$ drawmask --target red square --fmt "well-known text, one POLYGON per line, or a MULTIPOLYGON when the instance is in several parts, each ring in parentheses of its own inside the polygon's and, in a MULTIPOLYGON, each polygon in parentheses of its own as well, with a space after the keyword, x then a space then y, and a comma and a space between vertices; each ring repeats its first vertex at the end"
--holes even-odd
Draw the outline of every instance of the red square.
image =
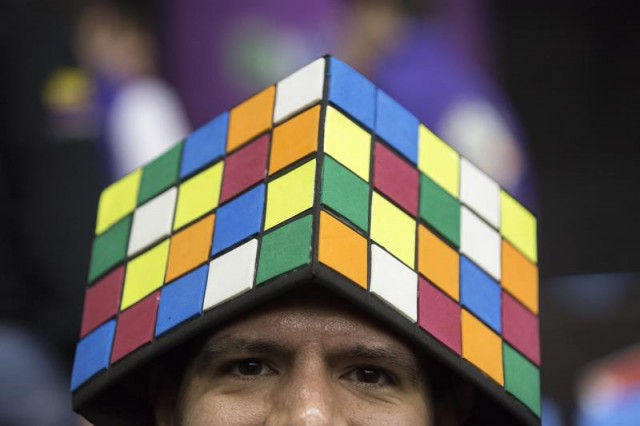
POLYGON ((405 210, 413 216, 417 216, 418 210, 419 186, 419 172, 405 161, 381 143, 375 143, 373 179, 375 188, 379 190, 390 198, 405 210))
POLYGON ((428 332, 456 353, 461 355, 461 310, 460 305, 441 292, 425 280, 424 278, 420 277, 419 282, 419 326, 428 332))
POLYGON ((266 174, 268 150, 269 138, 268 134, 259 138, 250 144, 227 157, 224 166, 224 173, 220 199, 220 203, 227 201, 257 183, 265 179, 266 174))
POLYGON ((111 357, 111 362, 114 363, 141 346, 152 341, 154 333, 156 319, 160 296, 160 292, 155 292, 144 299, 135 305, 121 313, 118 318, 115 337, 111 357))
POLYGON ((117 314, 121 296, 124 277, 124 266, 122 266, 107 275, 87 289, 84 301, 84 305, 80 337, 83 337, 113 316, 117 314))
POLYGON ((504 339, 511 344, 534 363, 540 365, 539 318, 523 306, 507 293, 502 291, 502 334, 504 339))

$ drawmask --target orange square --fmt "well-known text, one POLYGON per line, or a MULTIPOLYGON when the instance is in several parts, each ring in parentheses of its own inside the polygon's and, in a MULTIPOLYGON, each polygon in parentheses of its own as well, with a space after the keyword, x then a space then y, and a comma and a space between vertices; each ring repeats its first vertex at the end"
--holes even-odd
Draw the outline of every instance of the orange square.
POLYGON ((318 105, 285 122, 274 129, 269 169, 269 174, 272 174, 313 152, 317 149, 320 112, 320 106, 318 105))
POLYGON ((210 215, 172 236, 170 244, 169 255, 165 283, 169 282, 200 265, 206 262, 209 258, 210 249, 213 232, 215 215, 210 215))
POLYGON ((227 144, 227 152, 231 152, 249 141, 255 137, 271 128, 275 93, 275 87, 271 86, 235 107, 230 111, 227 144))
POLYGON ((536 265, 532 263, 522 254, 509 243, 503 239, 502 244, 502 287, 516 298, 535 314, 538 314, 538 293, 539 289, 538 282, 538 269, 536 265))
POLYGON ((324 211, 321 211, 320 216, 319 245, 319 253, 318 257, 319 261, 347 277, 365 289, 367 288, 367 240, 343 223, 324 211))
POLYGON ((463 309, 461 315, 462 341, 462 356, 481 370, 502 386, 504 386, 503 357, 502 350, 502 339, 473 315, 467 311, 463 309))
POLYGON ((424 226, 419 226, 418 272, 427 278, 434 284, 455 300, 459 302, 459 254, 445 243, 438 237, 424 226))

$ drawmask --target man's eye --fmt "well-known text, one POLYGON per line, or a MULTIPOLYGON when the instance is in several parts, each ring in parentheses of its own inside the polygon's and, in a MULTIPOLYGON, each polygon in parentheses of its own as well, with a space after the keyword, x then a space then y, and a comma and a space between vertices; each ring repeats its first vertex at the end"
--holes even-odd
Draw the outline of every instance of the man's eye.
POLYGON ((230 367, 230 372, 236 375, 241 376, 259 376, 271 374, 275 371, 259 360, 252 359, 248 359, 235 362, 230 367))
POLYGON ((346 378, 351 380, 356 383, 365 385, 386 386, 393 385, 395 382, 391 375, 386 372, 382 369, 373 367, 362 367, 352 370, 348 375, 347 373, 346 378))

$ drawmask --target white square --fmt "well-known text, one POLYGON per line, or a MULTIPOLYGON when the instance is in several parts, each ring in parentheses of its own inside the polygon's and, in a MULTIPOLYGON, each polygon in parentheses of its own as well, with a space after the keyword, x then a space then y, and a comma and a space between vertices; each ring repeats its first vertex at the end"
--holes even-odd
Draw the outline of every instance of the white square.
POLYGON ((176 203, 177 193, 177 187, 172 187, 163 193, 155 197, 135 210, 128 248, 128 256, 135 254, 159 240, 170 235, 176 203))
POLYGON ((258 244, 257 239, 253 239, 231 251, 211 261, 209 269, 208 278, 204 301, 203 309, 206 310, 211 308, 251 289, 253 285, 256 267, 257 248, 258 244))
POLYGON ((371 244, 371 270, 370 291, 380 297, 406 317, 413 322, 417 322, 418 281, 418 277, 416 273, 400 261, 375 244, 371 244))
POLYGON ((461 179, 460 200, 496 228, 500 228, 500 188, 498 184, 465 158, 461 158, 461 179))
POLYGON ((468 257, 498 281, 500 281, 501 273, 501 239, 500 234, 466 207, 462 205, 461 212, 461 237, 460 252, 468 257))
POLYGON ((308 106, 309 106, 322 99, 323 93, 325 70, 325 58, 320 58, 309 64, 277 83, 273 121, 277 123, 289 117, 308 106))

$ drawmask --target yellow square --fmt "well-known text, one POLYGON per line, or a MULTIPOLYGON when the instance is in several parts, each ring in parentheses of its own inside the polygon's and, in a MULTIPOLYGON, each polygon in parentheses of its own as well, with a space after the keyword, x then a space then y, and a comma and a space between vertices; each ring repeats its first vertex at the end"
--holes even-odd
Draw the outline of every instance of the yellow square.
POLYGON ((459 192, 460 157, 458 153, 423 125, 419 126, 419 153, 418 165, 419 169, 453 196, 458 198, 459 192))
POLYGON ((162 286, 167 262, 169 247, 169 240, 165 240, 148 251, 130 261, 127 266, 122 298, 121 303, 121 310, 126 309, 142 299, 149 294, 162 286))
POLYGON ((312 160, 276 179, 268 184, 267 193, 267 202, 265 223, 264 228, 266 230, 312 207, 314 199, 315 173, 316 160, 312 160))
POLYGON ((117 222, 135 210, 136 206, 141 177, 141 169, 137 169, 126 176, 115 182, 105 189, 102 193, 99 201, 96 226, 96 235, 100 235, 117 222))
POLYGON ((502 386, 504 386, 502 343, 501 338, 474 316, 463 309, 461 316, 462 340, 462 356, 481 370, 502 386))
POLYGON ((348 168, 365 181, 369 181, 371 143, 371 135, 348 118, 332 107, 328 107, 326 115, 324 139, 324 151, 338 161, 348 168))
POLYGON ((219 202, 224 163, 218 162, 209 168, 189 179, 180 185, 178 195, 173 229, 176 230, 209 212, 217 207, 219 202))
POLYGON ((525 208, 516 200, 504 191, 501 191, 501 234, 528 258, 532 262, 537 263, 537 224, 535 216, 525 208))
POLYGON ((411 268, 414 268, 415 260, 416 228, 416 220, 374 191, 372 200, 371 219, 371 238, 411 268))

